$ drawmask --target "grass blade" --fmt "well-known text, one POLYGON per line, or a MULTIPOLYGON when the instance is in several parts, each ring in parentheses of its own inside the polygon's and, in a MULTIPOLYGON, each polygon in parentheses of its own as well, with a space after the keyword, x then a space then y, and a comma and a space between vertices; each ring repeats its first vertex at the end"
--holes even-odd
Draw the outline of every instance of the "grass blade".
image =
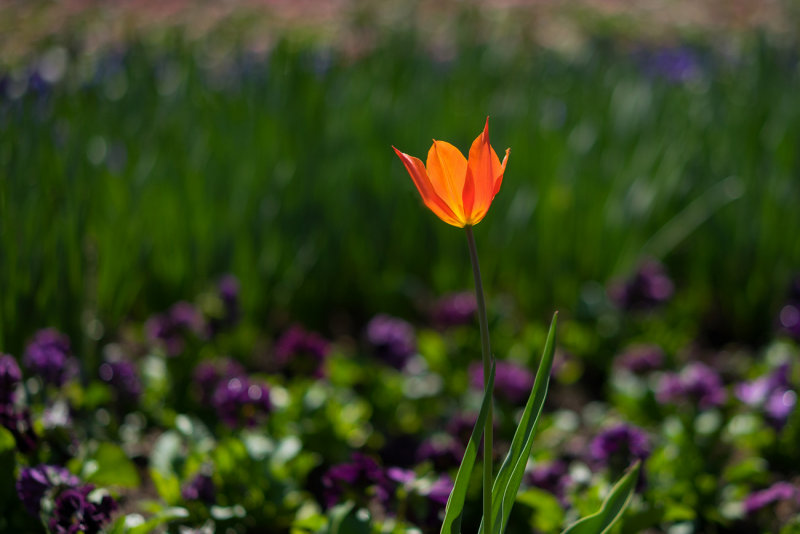
POLYGON ((465 498, 478 450, 478 446, 487 416, 489 403, 493 390, 495 374, 495 363, 492 362, 489 378, 480 409, 479 414, 471 435, 463 458, 455 479, 454 487, 447 501, 443 523, 440 534, 460 534, 460 527, 465 498))
MULTIPOLYGON (((493 485, 492 496, 492 533, 502 533, 505 529, 506 524, 526 467, 533 441, 533 434, 546 397, 555 349, 555 336, 558 312, 553 315, 539 367, 532 390, 521 419, 513 438, 510 449, 498 472, 493 485)), ((486 518, 484 518, 479 532, 484 534, 486 518)))
POLYGON ((614 486, 598 512, 583 518, 574 523, 561 533, 563 534, 603 534, 608 532, 622 516, 631 501, 639 475, 641 464, 638 460, 614 486))

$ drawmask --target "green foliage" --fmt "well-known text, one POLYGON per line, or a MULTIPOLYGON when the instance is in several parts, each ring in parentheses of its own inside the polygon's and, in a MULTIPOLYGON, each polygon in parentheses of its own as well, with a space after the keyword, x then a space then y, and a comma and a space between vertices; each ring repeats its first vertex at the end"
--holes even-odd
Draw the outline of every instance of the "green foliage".
POLYGON ((611 489, 599 511, 578 521, 567 528, 562 534, 606 534, 617 523, 630 503, 639 477, 641 464, 637 462, 611 489))
MULTIPOLYGON (((529 459, 533 443, 533 435, 546 398, 555 351, 555 339, 558 313, 556 312, 553 316, 532 390, 523 413, 512 440, 511 447, 495 478, 492 489, 492 504, 491 533, 503 534, 529 459)), ((483 518, 482 532, 486 532, 486 518, 483 518)))
POLYGON ((485 388, 480 410, 456 476, 453 489, 448 499, 440 533, 445 534, 460 534, 464 503, 472 472, 478 451, 478 445, 480 441, 486 419, 488 415, 489 405, 494 387, 495 369, 495 363, 493 362, 487 383, 485 388))
POLYGON ((232 46, 221 56, 225 79, 197 59, 205 54, 179 38, 133 42, 121 58, 90 58, 86 70, 69 69, 60 85, 0 103, 0 286, 0 345, 16 354, 36 327, 56 324, 78 339, 81 317, 96 317, 102 325, 117 325, 123 317, 140 319, 198 291, 218 274, 232 270, 242 282, 246 318, 294 318, 325 325, 327 310, 341 309, 356 318, 385 309, 406 314, 434 294, 467 286, 463 244, 420 205, 417 194, 390 146, 423 156, 431 137, 451 139, 464 150, 490 114, 494 145, 513 148, 505 181, 486 219, 476 229, 482 247, 486 284, 497 294, 511 294, 528 315, 590 303, 590 288, 630 271, 642 253, 659 256, 671 269, 690 319, 713 315, 717 327, 743 339, 759 339, 771 318, 755 310, 777 309, 781 288, 800 261, 800 246, 785 229, 800 226, 793 200, 799 196, 797 142, 800 137, 797 102, 798 74, 783 50, 763 41, 746 41, 736 62, 710 48, 696 48, 703 67, 695 80, 679 85, 649 75, 637 60, 607 44, 570 56, 527 48, 462 45, 447 63, 432 59, 409 34, 381 36, 374 51, 354 60, 296 43, 279 42, 265 58, 254 60, 232 46))
POLYGON ((533 511, 530 522, 530 527, 542 532, 554 532, 558 531, 564 522, 564 511, 557 498, 550 493, 546 491, 535 488, 529 488, 518 493, 516 501, 520 505, 530 507, 533 511))
POLYGON ((107 442, 99 443, 91 458, 84 462, 82 472, 82 478, 89 482, 102 486, 117 486, 127 488, 135 488, 139 486, 140 480, 136 467, 118 444, 107 442))

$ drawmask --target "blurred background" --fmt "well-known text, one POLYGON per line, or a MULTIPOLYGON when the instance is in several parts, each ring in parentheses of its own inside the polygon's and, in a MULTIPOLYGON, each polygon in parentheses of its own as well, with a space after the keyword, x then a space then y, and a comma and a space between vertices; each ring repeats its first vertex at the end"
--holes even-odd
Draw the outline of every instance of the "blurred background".
POLYGON ((464 236, 426 210, 392 147, 423 157, 432 138, 448 140, 465 151, 490 115, 494 149, 512 148, 503 187, 476 233, 487 287, 497 307, 506 303, 529 320, 544 321, 555 308, 611 337, 620 328, 608 310, 620 283, 652 267, 670 278, 674 297, 665 322, 679 325, 683 336, 715 347, 734 342, 757 347, 775 332, 792 277, 800 270, 800 99, 800 63, 797 52, 798 5, 790 1, 492 1, 250 1, 202 2, 162 1, 5 1, 0 11, 0 348, 18 354, 36 329, 50 325, 90 344, 113 335, 116 329, 202 291, 227 272, 239 278, 244 321, 271 332, 298 320, 330 336, 357 332, 368 317, 383 311, 414 319, 441 293, 472 288, 464 236))

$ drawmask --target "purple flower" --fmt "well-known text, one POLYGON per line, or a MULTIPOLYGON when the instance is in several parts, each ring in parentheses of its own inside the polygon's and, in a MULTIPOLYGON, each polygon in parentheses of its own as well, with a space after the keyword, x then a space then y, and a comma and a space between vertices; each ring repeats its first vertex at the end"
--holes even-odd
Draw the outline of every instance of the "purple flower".
POLYGON ((800 492, 796 486, 787 482, 777 482, 768 488, 758 491, 752 493, 745 499, 743 507, 746 514, 751 515, 759 510, 777 502, 784 501, 790 501, 796 504, 800 504, 800 492))
POLYGON ((8 405, 13 404, 16 388, 22 378, 21 371, 14 357, 4 354, 0 354, 0 405, 8 405))
POLYGON ((54 329, 46 329, 38 331, 26 349, 24 363, 31 371, 40 376, 45 383, 60 387, 71 377, 74 372, 75 363, 71 356, 69 339, 54 329))
POLYGON ((294 325, 287 330, 275 344, 275 358, 284 371, 291 376, 307 376, 322 377, 323 364, 328 354, 329 348, 328 342, 318 334, 312 332, 308 332, 298 325, 294 325))
POLYGON ((529 485, 542 489, 557 497, 562 506, 567 506, 566 495, 567 489, 571 481, 568 471, 568 464, 562 460, 557 460, 546 464, 537 466, 527 474, 527 481, 529 485))
POLYGON ((212 402, 220 419, 227 425, 232 428, 243 426, 253 427, 270 412, 272 408, 269 397, 269 390, 265 385, 253 383, 245 376, 238 376, 221 381, 214 392, 212 402))
POLYGON ((772 424, 779 429, 783 428, 796 404, 797 395, 789 386, 789 362, 782 364, 771 372, 751 381, 737 384, 735 388, 736 397, 749 406, 762 409, 772 424))
POLYGON ((673 283, 666 274, 662 265, 654 260, 648 260, 642 264, 632 278, 626 281, 613 283, 609 289, 609 296, 618 307, 628 311, 652 309, 670 299, 674 291, 673 283))
POLYGON ((99 369, 99 375, 102 380, 112 386, 121 400, 132 401, 136 401, 140 396, 142 389, 141 382, 138 373, 134 364, 128 361, 121 360, 119 361, 108 361, 102 364, 99 369))
POLYGON ((749 406, 758 406, 763 404, 772 392, 778 389, 786 389, 788 386, 788 381, 789 367, 788 363, 784 363, 771 372, 749 382, 743 382, 736 385, 735 390, 736 397, 749 406))
POLYGON ((792 412, 794 411, 797 401, 797 394, 791 390, 788 389, 784 390, 777 390, 771 393, 764 406, 764 410, 770 422, 779 429, 783 428, 792 412))
POLYGON ((368 324, 366 330, 367 339, 374 348, 376 356, 390 365, 398 369, 402 369, 408 360, 416 352, 416 339, 414 330, 411 324, 401 319, 383 315, 376 315, 368 324))
POLYGON ((444 328, 474 323, 477 306, 475 294, 468 292, 460 292, 441 297, 435 304, 432 313, 432 319, 435 325, 444 328))
POLYGON ((86 485, 81 487, 65 489, 59 493, 55 500, 55 505, 48 524, 51 532, 55 534, 96 534, 101 532, 103 525, 110 521, 110 517, 117 505, 113 498, 106 494, 99 496, 93 495, 94 486, 86 485))
POLYGON ((50 488, 62 486, 70 488, 74 488, 80 484, 80 480, 63 467, 43 464, 35 467, 22 468, 16 483, 17 494, 28 512, 32 515, 38 517, 41 509, 41 501, 45 494, 50 488))
MULTIPOLYGON (((518 404, 524 402, 529 396, 534 383, 534 375, 526 368, 513 362, 498 360, 496 363, 494 388, 496 396, 513 404, 518 404)), ((471 384, 473 388, 482 389, 484 376, 481 363, 474 363, 470 367, 471 384)))
POLYGON ((185 338, 188 333, 198 334, 203 331, 203 321, 202 317, 192 304, 182 301, 173 305, 167 313, 155 315, 148 319, 145 325, 148 338, 160 345, 166 350, 168 356, 176 356, 184 351, 185 345, 185 338))
POLYGON ((638 459, 643 461, 649 457, 651 450, 648 436, 642 429, 626 424, 619 424, 603 431, 594 438, 590 445, 590 454, 593 461, 597 464, 610 467, 615 470, 620 471, 626 468, 638 459))
POLYGON ((201 501, 209 505, 216 503, 216 489, 212 478, 208 475, 202 473, 197 475, 188 483, 183 487, 181 493, 184 500, 191 501, 201 501))
POLYGON ((392 487, 391 482, 377 462, 368 456, 358 452, 354 452, 351 457, 351 462, 334 465, 323 475, 323 482, 326 505, 329 509, 346 498, 353 498, 360 502, 364 503, 372 498, 376 498, 380 504, 386 505, 389 500, 392 487))
POLYGON ((405 487, 410 488, 416 479, 416 475, 414 471, 397 467, 391 467, 386 470, 386 474, 389 479, 405 487))
POLYGON ((433 530, 437 530, 441 523, 443 513, 450 495, 454 487, 454 481, 446 474, 442 474, 429 486, 420 488, 420 495, 426 498, 426 513, 416 520, 416 522, 433 530))
POLYGON ((204 404, 211 404, 214 392, 221 381, 246 374, 244 368, 237 362, 229 358, 225 358, 219 361, 205 361, 198 364, 194 371, 194 382, 199 393, 200 400, 204 404))
POLYGON ((427 495, 431 501, 439 505, 440 509, 444 508, 454 487, 454 481, 446 474, 442 474, 428 490, 427 495))
POLYGON ((716 371, 702 363, 695 362, 689 364, 679 373, 668 373, 663 376, 659 384, 656 396, 659 403, 675 404, 687 401, 699 406, 702 410, 720 406, 726 401, 727 395, 719 375, 716 371))
POLYGON ((664 354, 660 347, 653 345, 635 345, 628 348, 620 355, 615 359, 615 366, 627 370, 632 373, 638 375, 642 375, 655 370, 660 369, 664 361, 664 354))

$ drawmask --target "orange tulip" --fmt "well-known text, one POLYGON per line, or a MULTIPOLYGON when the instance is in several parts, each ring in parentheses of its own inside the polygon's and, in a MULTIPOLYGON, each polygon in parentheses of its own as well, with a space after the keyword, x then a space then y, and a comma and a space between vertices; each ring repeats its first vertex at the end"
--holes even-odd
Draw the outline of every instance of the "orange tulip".
POLYGON ((404 164, 419 192, 425 205, 446 223, 458 227, 475 225, 483 219, 501 185, 510 149, 507 149, 502 163, 490 145, 488 116, 485 128, 471 145, 468 161, 457 148, 448 142, 434 140, 427 157, 427 167, 417 158, 404 153, 393 147, 404 164))

